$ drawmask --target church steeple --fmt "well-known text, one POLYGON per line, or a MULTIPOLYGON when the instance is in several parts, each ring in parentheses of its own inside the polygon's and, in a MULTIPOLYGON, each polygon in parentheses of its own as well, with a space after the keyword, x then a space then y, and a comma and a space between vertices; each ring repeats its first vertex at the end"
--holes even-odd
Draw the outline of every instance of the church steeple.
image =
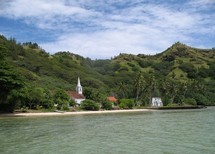
POLYGON ((77 81, 76 91, 78 94, 82 94, 82 87, 80 82, 80 78, 78 76, 78 83, 77 81))

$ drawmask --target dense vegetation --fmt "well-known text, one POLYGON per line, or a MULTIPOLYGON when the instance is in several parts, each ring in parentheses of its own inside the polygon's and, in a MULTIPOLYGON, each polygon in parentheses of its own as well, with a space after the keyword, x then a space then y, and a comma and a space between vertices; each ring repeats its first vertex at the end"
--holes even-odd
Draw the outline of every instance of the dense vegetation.
POLYGON ((46 109, 51 110, 54 108, 54 104, 58 104, 58 109, 68 110, 68 104, 75 105, 66 95, 66 91, 75 89, 78 75, 80 75, 85 97, 90 100, 86 104, 93 104, 97 103, 103 108, 111 109, 112 108, 105 98, 110 95, 115 96, 119 99, 124 99, 119 107, 126 108, 131 108, 134 106, 148 106, 152 96, 161 96, 165 105, 179 104, 177 105, 189 104, 196 105, 215 105, 215 49, 200 49, 192 48, 178 42, 163 52, 154 56, 142 55, 122 54, 109 60, 93 60, 68 52, 61 52, 51 55, 40 48, 38 44, 29 42, 21 44, 16 42, 14 38, 8 39, 0 35, 0 99, 0 111, 12 111, 15 109, 46 109), (127 99, 133 99, 133 101, 124 101, 127 99))

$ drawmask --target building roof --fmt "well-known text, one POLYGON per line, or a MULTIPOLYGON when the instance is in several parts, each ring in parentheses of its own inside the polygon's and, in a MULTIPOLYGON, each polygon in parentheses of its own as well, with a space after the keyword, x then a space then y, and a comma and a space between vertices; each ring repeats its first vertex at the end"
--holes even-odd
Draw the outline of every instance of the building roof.
POLYGON ((106 98, 108 99, 107 100, 112 102, 116 102, 117 100, 115 97, 111 96, 106 98))
POLYGON ((74 99, 85 99, 85 96, 83 94, 79 94, 75 91, 68 91, 69 98, 70 97, 74 99))

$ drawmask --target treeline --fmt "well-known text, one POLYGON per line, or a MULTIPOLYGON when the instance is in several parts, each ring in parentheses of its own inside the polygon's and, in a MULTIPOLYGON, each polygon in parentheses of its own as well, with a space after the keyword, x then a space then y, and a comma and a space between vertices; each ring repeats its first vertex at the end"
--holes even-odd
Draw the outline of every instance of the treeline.
POLYGON ((59 52, 53 55, 48 54, 36 43, 29 42, 25 43, 17 43, 14 38, 8 39, 0 35, 0 84, 1 88, 0 93, 0 111, 12 111, 15 109, 38 109, 53 110, 56 108, 62 110, 67 110, 69 103, 71 107, 75 103, 68 98, 66 91, 75 90, 77 78, 79 75, 84 89, 84 94, 89 101, 87 104, 92 104, 92 101, 102 108, 110 108, 110 102, 105 101, 107 96, 114 96, 120 100, 127 99, 129 101, 120 101, 115 105, 122 108, 128 108, 131 106, 148 106, 152 97, 161 97, 165 105, 183 105, 187 104, 196 105, 215 105, 214 96, 215 98, 215 55, 214 50, 202 50, 188 47, 182 44, 177 43, 162 53, 154 56, 122 54, 109 60, 93 60, 68 52, 59 52))

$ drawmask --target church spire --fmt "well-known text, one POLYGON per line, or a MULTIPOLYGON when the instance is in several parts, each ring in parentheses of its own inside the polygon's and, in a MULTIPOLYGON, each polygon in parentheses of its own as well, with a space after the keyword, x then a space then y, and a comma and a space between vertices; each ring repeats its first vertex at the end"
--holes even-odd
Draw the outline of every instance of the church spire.
POLYGON ((80 78, 78 76, 78 83, 77 81, 76 91, 78 94, 82 94, 82 87, 80 82, 80 78))

